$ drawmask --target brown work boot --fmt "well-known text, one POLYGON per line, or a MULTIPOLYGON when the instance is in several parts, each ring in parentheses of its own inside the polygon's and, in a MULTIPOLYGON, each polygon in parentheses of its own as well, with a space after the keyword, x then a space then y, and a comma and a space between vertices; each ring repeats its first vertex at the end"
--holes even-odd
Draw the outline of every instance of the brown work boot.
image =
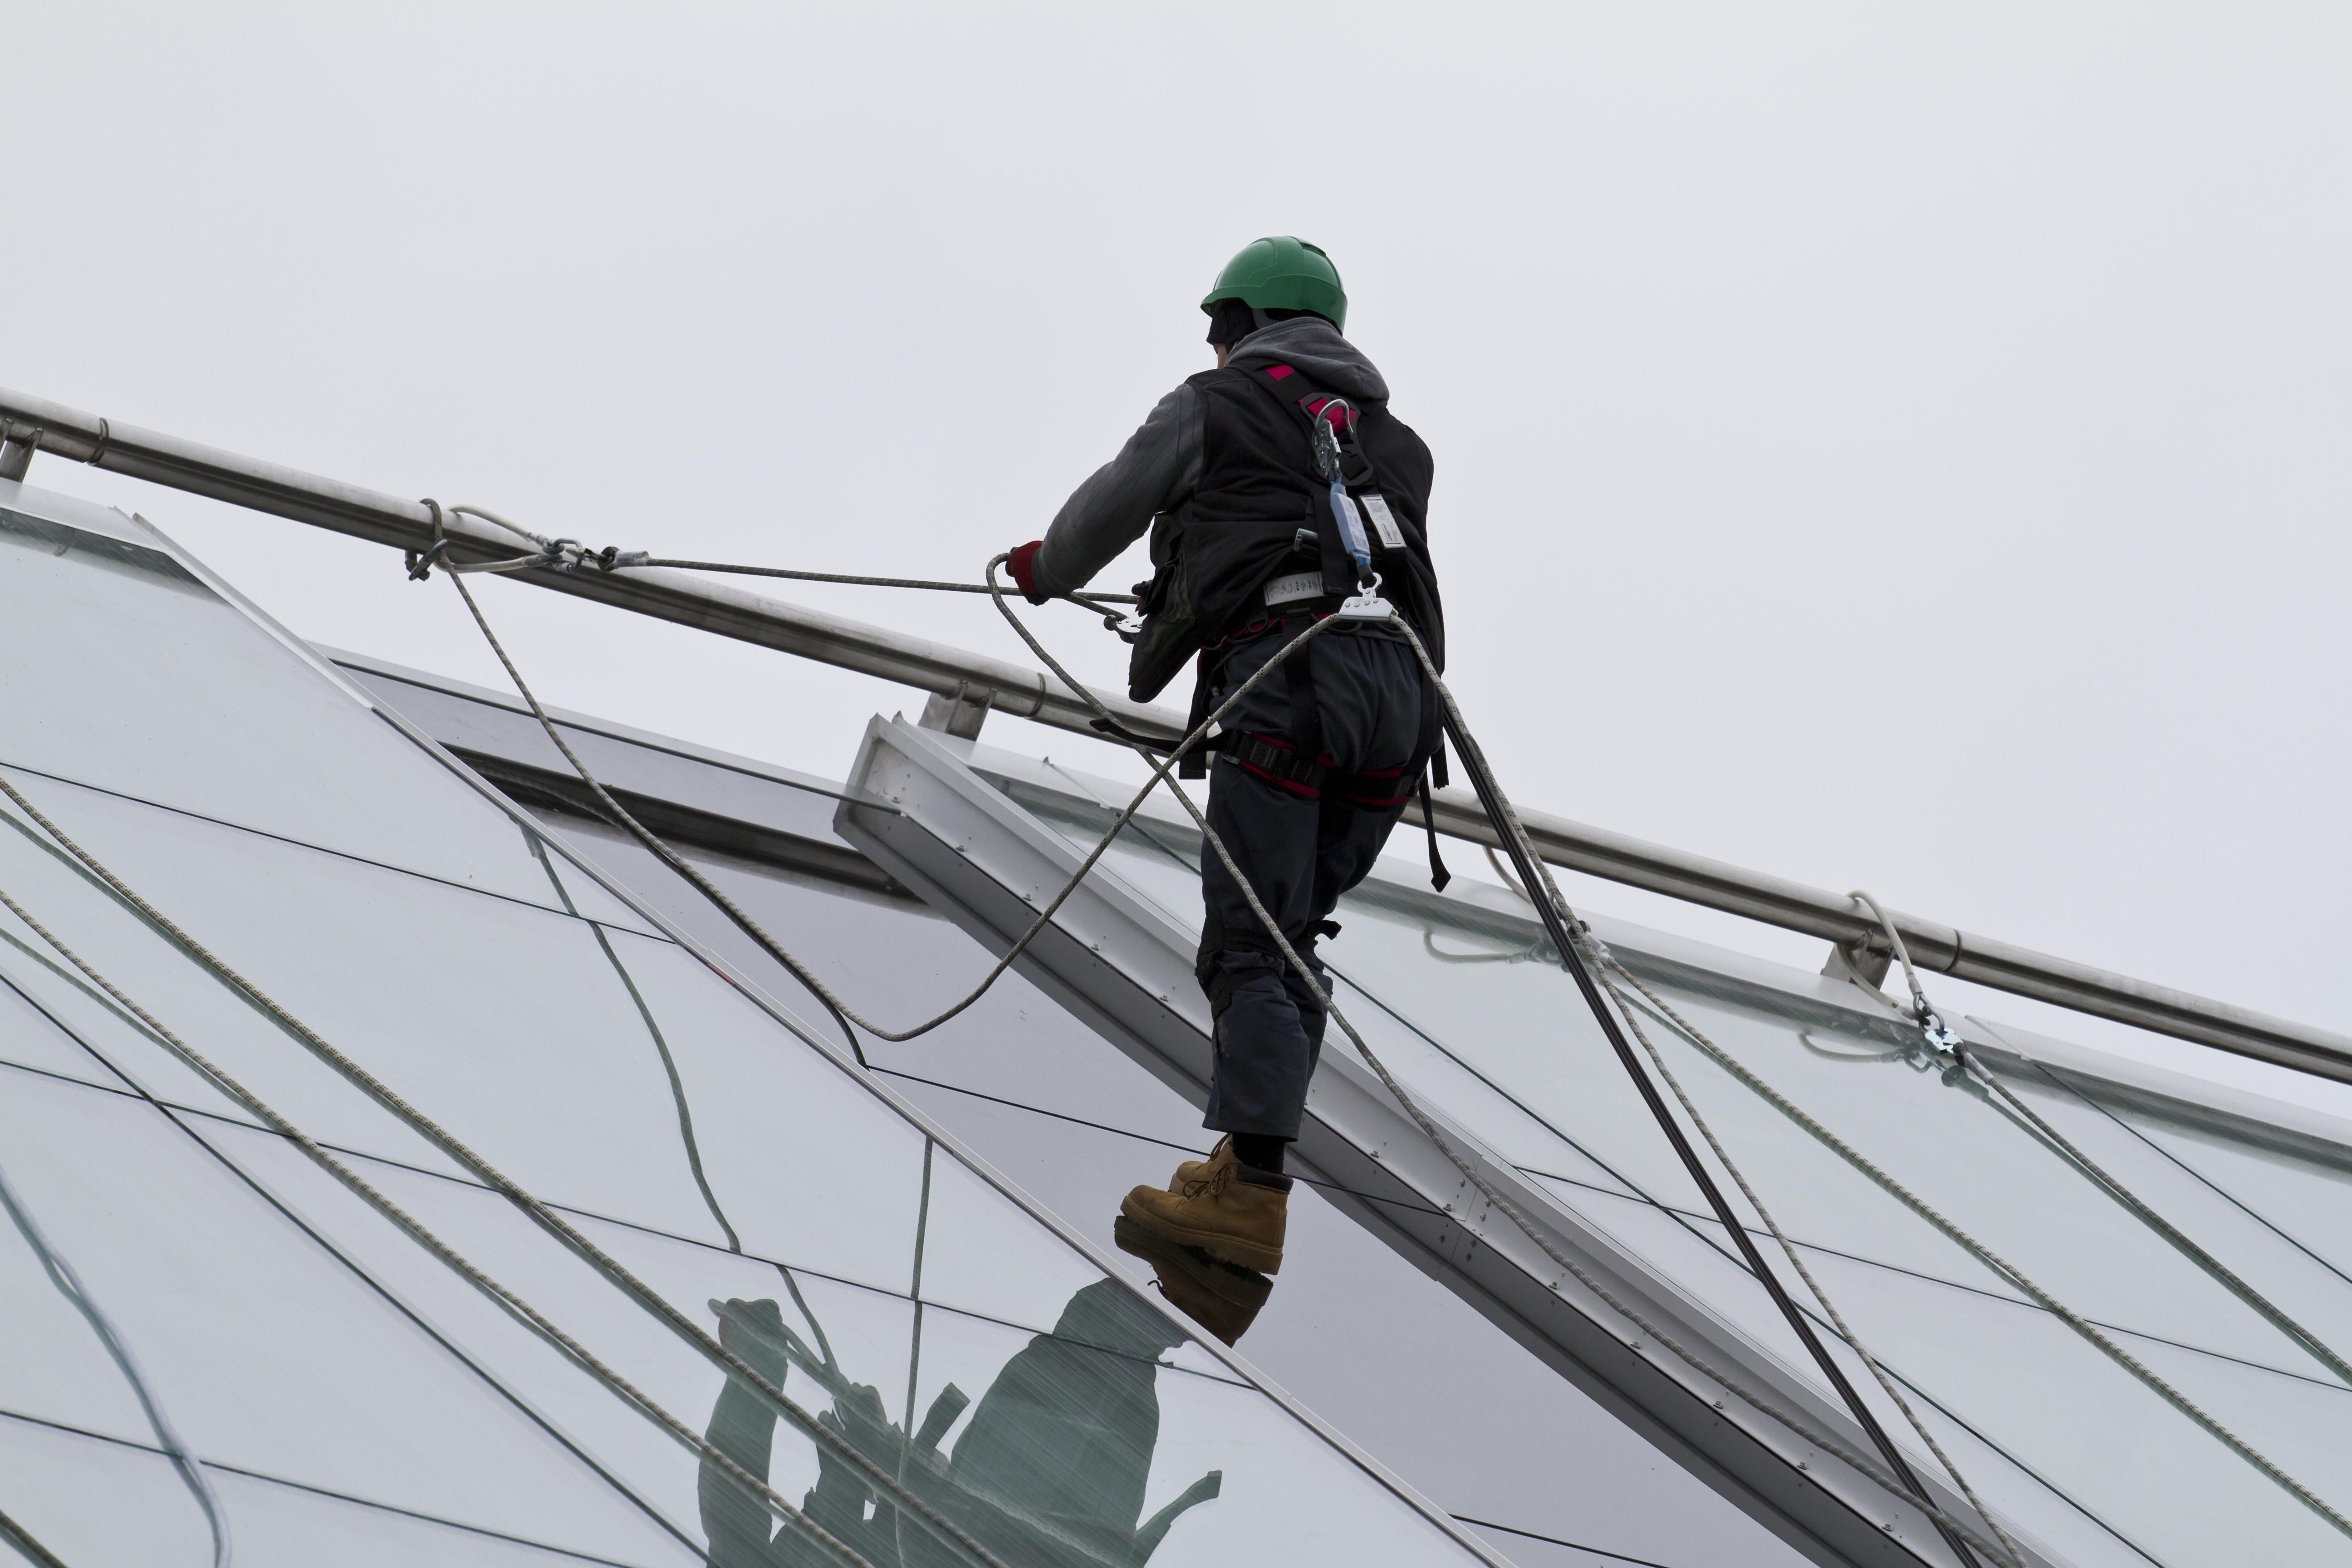
POLYGON ((1286 1202, 1291 1178, 1243 1166, 1226 1142, 1189 1177, 1181 1176, 1168 1190, 1139 1185, 1121 1203, 1121 1213, 1139 1226, 1162 1238, 1202 1250, 1217 1261, 1270 1275, 1279 1270, 1286 1224, 1286 1202))
POLYGON ((1206 1160, 1181 1162, 1167 1189, 1171 1194, 1181 1194, 1186 1184, 1209 1179, 1213 1168, 1221 1164, 1234 1163, 1237 1157, 1233 1153, 1231 1134, 1220 1138, 1206 1160))
POLYGON ((1273 1282, 1265 1275, 1216 1261, 1196 1247, 1180 1246, 1149 1230, 1122 1215, 1115 1223, 1115 1241, 1120 1249, 1150 1264, 1163 1297, 1224 1343, 1231 1346, 1250 1327, 1270 1296, 1273 1282))

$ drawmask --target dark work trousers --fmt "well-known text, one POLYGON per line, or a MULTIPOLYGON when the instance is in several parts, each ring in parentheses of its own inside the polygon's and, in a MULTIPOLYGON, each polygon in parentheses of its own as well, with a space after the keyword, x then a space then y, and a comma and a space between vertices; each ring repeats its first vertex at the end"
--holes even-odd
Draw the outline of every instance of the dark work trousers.
MULTIPOLYGON (((1423 676, 1412 648, 1391 631, 1350 628, 1326 631, 1291 657, 1310 659, 1328 772, 1318 784, 1284 779, 1221 751, 1213 765, 1207 818, 1285 935, 1328 988, 1314 946, 1340 897, 1366 877, 1399 817, 1422 765, 1423 676)), ((1202 846, 1204 932, 1198 970, 1214 1020, 1214 1072, 1203 1125, 1215 1131, 1296 1139, 1325 1029, 1324 1007, 1282 956, 1213 848, 1202 846)), ((1294 739, 1288 671, 1277 668, 1223 721, 1224 731, 1288 742, 1294 739)), ((1294 616, 1254 636, 1228 654, 1213 684, 1213 708, 1305 629, 1294 616)))

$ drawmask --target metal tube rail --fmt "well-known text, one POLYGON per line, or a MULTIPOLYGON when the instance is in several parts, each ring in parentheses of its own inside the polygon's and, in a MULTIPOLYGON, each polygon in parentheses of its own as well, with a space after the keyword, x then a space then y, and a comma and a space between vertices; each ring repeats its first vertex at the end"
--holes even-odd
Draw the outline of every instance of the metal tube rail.
MULTIPOLYGON (((1056 689, 1040 671, 749 593, 687 573, 639 567, 623 572, 525 570, 515 579, 949 697, 983 700, 995 710, 1101 740, 1082 700, 1056 689)), ((409 551, 431 542, 432 512, 420 503, 210 448, 0 389, 0 434, 23 461, 35 450, 409 551)), ((1893 912, 1916 963, 1958 978, 2337 1080, 2352 1083, 2352 1038, 1893 912)), ((1544 814, 1523 811, 1524 825, 1543 859, 1560 866, 1863 950, 1884 941, 1874 920, 1849 898, 1544 814)), ((1474 796, 1449 789, 1433 798, 1438 832, 1501 847, 1474 796)), ((1181 715, 1097 690, 1097 697, 1135 734, 1171 742, 1184 732, 1181 715)), ((444 525, 458 559, 488 559, 516 554, 518 542, 491 526, 454 515, 444 525)))

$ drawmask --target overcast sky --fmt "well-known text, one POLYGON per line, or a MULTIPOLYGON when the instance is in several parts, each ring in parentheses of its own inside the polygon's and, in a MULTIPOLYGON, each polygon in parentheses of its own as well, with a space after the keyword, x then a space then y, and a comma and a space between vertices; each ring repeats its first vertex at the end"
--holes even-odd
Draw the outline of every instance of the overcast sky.
MULTIPOLYGON (((1524 803, 2170 984, 2347 1031, 2343 608, 2352 562, 2352 12, 2340 5, 1250 5, 1013 7, 12 5, 0 105, 0 385, 394 493, 474 502, 592 543, 840 571, 964 576, 1043 524, 1172 384, 1208 363, 1196 301, 1227 255, 1260 233, 1296 232, 1328 248, 1351 292, 1350 329, 1438 459, 1432 533, 1451 605, 1454 679, 1509 788, 1524 803)), ((499 583, 485 599, 549 700, 838 777, 869 712, 919 709, 919 694, 499 583)), ((408 584, 393 552, 42 458, 32 481, 142 510, 306 637, 489 684, 500 678, 446 586, 408 584)), ((2330 1087, 1937 981, 1948 1003, 2341 1107, 2330 1087)), ((984 603, 814 588, 782 595, 1013 658, 1024 653, 984 603)), ((1601 887, 1594 905, 1814 965, 1822 945, 1601 887)), ((1054 606, 1038 616, 1079 668, 1115 684, 1124 650, 1084 616, 1054 606)), ((1000 719, 986 738, 1118 773, 1110 749, 1000 719)))

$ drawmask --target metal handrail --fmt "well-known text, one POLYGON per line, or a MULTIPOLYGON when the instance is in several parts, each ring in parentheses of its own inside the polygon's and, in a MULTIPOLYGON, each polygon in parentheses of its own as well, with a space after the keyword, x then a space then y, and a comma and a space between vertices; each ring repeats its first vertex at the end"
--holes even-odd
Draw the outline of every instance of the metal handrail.
MULTIPOLYGON (((1032 668, 756 595, 687 573, 650 567, 614 572, 530 568, 510 574, 514 579, 896 682, 1097 739, 1091 709, 1032 668)), ((110 421, 0 388, 0 475, 16 469, 35 450, 404 550, 424 550, 432 542, 433 511, 424 504, 110 421)), ((1891 917, 1919 965, 2000 990, 2341 1081, 2352 1082, 2352 1038, 1895 912, 1891 917)), ((1521 813, 1541 858, 1558 866, 1824 939, 1860 952, 1884 942, 1875 921, 1851 898, 1541 813, 1521 813)), ((1475 800, 1466 791, 1445 790, 1433 797, 1437 831, 1472 842, 1500 847, 1475 800)), ((444 515, 452 554, 463 561, 514 555, 514 538, 465 515, 444 515)), ((1181 715, 1098 690, 1094 695, 1134 734, 1171 742, 1184 733, 1181 715)))

